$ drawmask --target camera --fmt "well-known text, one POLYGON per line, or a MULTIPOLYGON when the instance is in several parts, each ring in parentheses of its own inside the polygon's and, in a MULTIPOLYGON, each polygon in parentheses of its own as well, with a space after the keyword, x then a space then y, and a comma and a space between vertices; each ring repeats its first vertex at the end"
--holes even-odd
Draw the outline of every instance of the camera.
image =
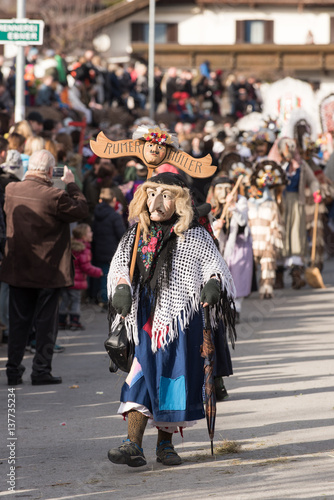
POLYGON ((64 173, 64 167, 57 166, 53 168, 53 177, 55 178, 59 178, 63 177, 64 173))

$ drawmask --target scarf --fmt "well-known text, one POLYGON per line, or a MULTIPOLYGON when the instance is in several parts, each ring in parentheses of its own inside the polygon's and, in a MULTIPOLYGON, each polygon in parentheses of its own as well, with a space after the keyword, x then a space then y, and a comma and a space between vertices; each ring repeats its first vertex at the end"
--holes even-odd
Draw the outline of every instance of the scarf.
MULTIPOLYGON (((219 320, 222 318, 229 332, 230 339, 233 347, 235 339, 234 318, 234 306, 235 288, 232 276, 223 258, 217 249, 211 236, 204 227, 197 225, 188 229, 182 236, 176 237, 173 232, 168 245, 162 245, 161 250, 157 249, 160 237, 153 241, 150 251, 154 252, 154 246, 159 255, 155 260, 159 266, 159 273, 157 264, 150 283, 151 287, 156 273, 168 278, 168 287, 163 280, 159 289, 159 296, 152 319, 152 334, 151 343, 152 353, 158 350, 158 341, 163 349, 178 336, 179 328, 184 332, 195 312, 200 311, 200 296, 202 288, 214 274, 220 282, 222 293, 218 304, 210 308, 210 318, 212 328, 217 328, 219 320), (174 251, 167 253, 166 263, 162 257, 163 248, 167 249, 171 243, 174 251), (167 272, 168 261, 170 265, 170 272, 167 272)), ((143 277, 139 276, 138 284, 129 282, 129 264, 131 258, 136 229, 135 224, 122 239, 112 260, 108 276, 108 297, 112 297, 120 278, 124 278, 132 288, 133 300, 131 311, 125 318, 124 322, 128 333, 128 338, 138 344, 138 334, 137 315, 140 293, 143 277)), ((113 330, 121 320, 121 315, 116 315, 112 325, 113 330)))

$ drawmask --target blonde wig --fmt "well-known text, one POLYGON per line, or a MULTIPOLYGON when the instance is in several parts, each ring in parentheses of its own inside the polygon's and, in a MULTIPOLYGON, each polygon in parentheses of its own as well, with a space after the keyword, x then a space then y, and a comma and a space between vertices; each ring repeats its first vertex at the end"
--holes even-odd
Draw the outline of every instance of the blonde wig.
POLYGON ((147 181, 138 188, 129 206, 129 220, 139 220, 143 233, 144 241, 147 241, 148 231, 149 233, 150 217, 147 205, 147 188, 155 189, 162 186, 171 191, 174 196, 175 206, 175 212, 179 217, 179 221, 175 224, 174 231, 177 236, 182 236, 185 231, 189 228, 194 216, 194 212, 192 206, 192 201, 189 189, 174 185, 164 184, 159 184, 149 181, 147 181))

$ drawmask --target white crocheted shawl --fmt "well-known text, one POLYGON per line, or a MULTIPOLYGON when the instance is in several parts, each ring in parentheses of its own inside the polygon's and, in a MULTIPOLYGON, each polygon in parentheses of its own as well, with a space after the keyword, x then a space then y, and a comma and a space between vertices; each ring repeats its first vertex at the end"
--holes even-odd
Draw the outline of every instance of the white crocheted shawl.
MULTIPOLYGON (((184 237, 178 237, 172 265, 170 287, 160 291, 160 299, 154 313, 152 328, 152 351, 156 353, 158 336, 163 348, 178 336, 178 322, 183 330, 188 326, 191 319, 200 306, 200 294, 203 287, 214 274, 220 281, 222 290, 226 290, 228 298, 235 299, 235 287, 232 276, 223 258, 215 245, 211 236, 203 226, 190 228, 184 233, 184 237)), ((131 287, 129 275, 129 266, 135 234, 136 226, 133 226, 131 237, 123 238, 120 243, 111 263, 108 278, 108 292, 109 300, 113 295, 120 279, 124 278, 131 287)), ((137 314, 139 297, 138 290, 133 292, 133 301, 130 313, 126 316, 125 321, 129 339, 133 339, 136 345, 138 342, 137 314)), ((219 304, 210 308, 211 327, 217 326, 217 312, 223 304, 219 304)), ((117 314, 112 325, 114 329, 121 321, 121 316, 117 314)))

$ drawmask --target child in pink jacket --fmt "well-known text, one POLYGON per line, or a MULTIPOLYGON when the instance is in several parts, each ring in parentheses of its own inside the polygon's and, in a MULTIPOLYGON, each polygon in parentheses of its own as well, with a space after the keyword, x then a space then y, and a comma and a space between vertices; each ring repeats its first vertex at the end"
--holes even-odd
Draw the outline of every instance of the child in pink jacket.
POLYGON ((93 235, 91 228, 88 224, 78 224, 73 230, 71 243, 74 260, 75 273, 74 280, 74 286, 70 288, 66 288, 62 289, 59 313, 59 329, 82 330, 86 328, 80 323, 81 301, 81 291, 88 288, 87 275, 96 278, 101 277, 103 273, 101 268, 93 266, 91 263, 92 256, 91 251, 91 243, 93 235), (67 323, 67 318, 68 314, 70 321, 69 326, 67 323))

